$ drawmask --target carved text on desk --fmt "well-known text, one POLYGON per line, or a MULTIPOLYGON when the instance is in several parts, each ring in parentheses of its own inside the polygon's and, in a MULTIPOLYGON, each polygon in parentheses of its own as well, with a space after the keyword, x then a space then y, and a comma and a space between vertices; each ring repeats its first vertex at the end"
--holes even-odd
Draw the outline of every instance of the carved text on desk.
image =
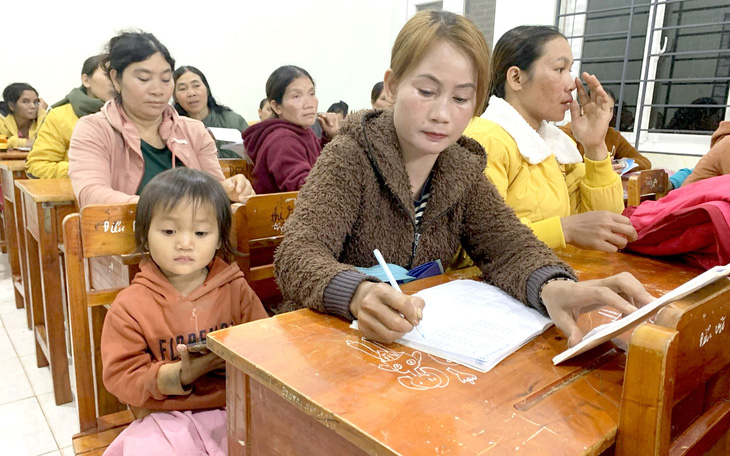
POLYGON ((271 214, 270 219, 272 223, 283 222, 287 220, 292 213, 294 209, 295 205, 295 198, 281 198, 278 203, 274 208, 271 214))
MULTIPOLYGON (((347 345, 370 356, 379 362, 378 369, 401 374, 398 378, 399 383, 407 388, 415 390, 426 390, 446 387, 449 383, 449 376, 440 369, 421 365, 422 353, 418 351, 414 351, 410 354, 403 351, 396 351, 388 348, 376 342, 369 341, 364 338, 358 341, 346 340, 347 345)), ((475 375, 462 372, 450 367, 445 369, 456 376, 461 383, 475 384, 477 378, 475 375)), ((452 364, 448 361, 442 364, 452 364)))
POLYGON ((714 329, 714 334, 719 334, 725 330, 725 324, 726 316, 722 316, 717 324, 713 325, 711 324, 700 334, 699 347, 703 347, 707 343, 709 342, 712 337, 714 329))

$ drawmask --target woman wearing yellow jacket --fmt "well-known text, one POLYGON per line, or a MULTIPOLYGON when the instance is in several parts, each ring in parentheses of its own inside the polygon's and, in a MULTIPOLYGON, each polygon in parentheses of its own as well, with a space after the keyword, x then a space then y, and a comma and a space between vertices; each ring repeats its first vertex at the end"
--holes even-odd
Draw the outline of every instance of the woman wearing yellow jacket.
POLYGON ((485 172, 523 223, 531 227, 539 239, 555 249, 570 244, 581 248, 614 251, 625 246, 627 241, 635 239, 636 233, 627 218, 620 215, 623 210, 623 193, 620 177, 613 170, 604 140, 612 112, 612 104, 595 76, 582 74, 592 93, 589 97, 578 79, 569 75, 573 60, 569 43, 556 28, 545 26, 521 26, 507 32, 495 46, 489 104, 482 118, 474 118, 464 133, 480 142, 487 152, 488 163, 485 172), (570 138, 547 121, 560 121, 569 109, 571 113, 574 137, 585 147, 585 162, 570 138), (570 93, 577 89, 580 107, 570 93))
POLYGON ((72 133, 79 118, 99 111, 105 102, 114 97, 116 93, 107 75, 99 66, 103 54, 87 58, 82 67, 82 86, 74 89, 62 100, 52 106, 51 110, 46 117, 38 132, 37 138, 27 158, 26 165, 26 172, 30 177, 47 179, 68 177, 68 150, 72 133))
POLYGON ((46 114, 47 104, 38 97, 38 93, 33 87, 26 83, 12 83, 3 90, 3 101, 0 105, 0 110, 5 117, 0 116, 0 135, 6 135, 8 149, 13 149, 32 146, 37 134, 39 126, 46 114))

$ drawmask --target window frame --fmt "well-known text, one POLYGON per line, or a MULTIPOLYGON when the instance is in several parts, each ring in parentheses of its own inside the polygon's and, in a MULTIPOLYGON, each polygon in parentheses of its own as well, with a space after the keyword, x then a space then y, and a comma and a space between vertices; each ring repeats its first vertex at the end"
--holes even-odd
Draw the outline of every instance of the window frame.
MULTIPOLYGON (((653 106, 655 81, 657 77, 658 62, 666 47, 667 38, 663 36, 666 5, 688 1, 689 0, 653 0, 637 4, 632 0, 631 5, 616 7, 617 10, 630 10, 649 7, 649 18, 647 25, 642 64, 639 76, 639 83, 633 132, 620 132, 639 152, 670 156, 702 156, 709 150, 711 135, 703 134, 651 132, 647 131, 653 106)), ((582 52, 586 25, 588 0, 559 0, 556 18, 556 24, 569 40, 576 62, 583 60, 582 52), (563 22, 562 28, 560 22, 562 18, 563 22)), ((626 68, 624 64, 621 91, 616 94, 618 103, 624 101, 623 81, 627 80, 626 68)), ((730 88, 726 95, 725 104, 730 106, 730 88)), ((726 107, 725 120, 730 120, 730 107, 726 107)), ((631 33, 631 19, 626 32, 631 33)), ((627 40, 626 52, 627 54, 631 40, 627 40)), ((592 12, 605 10, 603 8, 592 12)))

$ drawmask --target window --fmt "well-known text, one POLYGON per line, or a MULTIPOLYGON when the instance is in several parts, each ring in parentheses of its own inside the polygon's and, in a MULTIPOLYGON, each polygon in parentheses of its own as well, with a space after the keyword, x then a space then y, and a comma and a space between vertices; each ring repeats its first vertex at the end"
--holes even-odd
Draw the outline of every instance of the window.
POLYGON ((614 93, 616 102, 613 126, 621 131, 642 151, 683 155, 702 155, 709 147, 709 137, 722 119, 730 119, 728 98, 730 90, 730 3, 726 0, 560 0, 558 26, 570 41, 576 62, 573 69, 578 73, 585 71, 596 74, 606 87, 614 93))
POLYGON ((443 8, 443 1, 434 1, 436 2, 432 2, 417 4, 416 7, 417 12, 421 12, 420 11, 433 9, 434 10, 442 10, 443 8))
POLYGON ((457 14, 464 14, 464 0, 445 0, 441 1, 425 0, 407 0, 408 14, 408 18, 420 11, 430 9, 443 10, 453 12, 457 14))

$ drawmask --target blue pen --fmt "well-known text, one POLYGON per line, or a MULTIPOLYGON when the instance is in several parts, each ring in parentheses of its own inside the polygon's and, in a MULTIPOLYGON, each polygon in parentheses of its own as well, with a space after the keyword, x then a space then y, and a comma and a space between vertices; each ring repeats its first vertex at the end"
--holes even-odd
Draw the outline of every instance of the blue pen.
MULTIPOLYGON (((401 293, 401 290, 381 253, 377 248, 373 252, 378 262, 384 271, 392 287, 401 293)), ((425 339, 425 335, 420 327, 420 325, 416 325, 416 329, 420 336, 425 339)))

